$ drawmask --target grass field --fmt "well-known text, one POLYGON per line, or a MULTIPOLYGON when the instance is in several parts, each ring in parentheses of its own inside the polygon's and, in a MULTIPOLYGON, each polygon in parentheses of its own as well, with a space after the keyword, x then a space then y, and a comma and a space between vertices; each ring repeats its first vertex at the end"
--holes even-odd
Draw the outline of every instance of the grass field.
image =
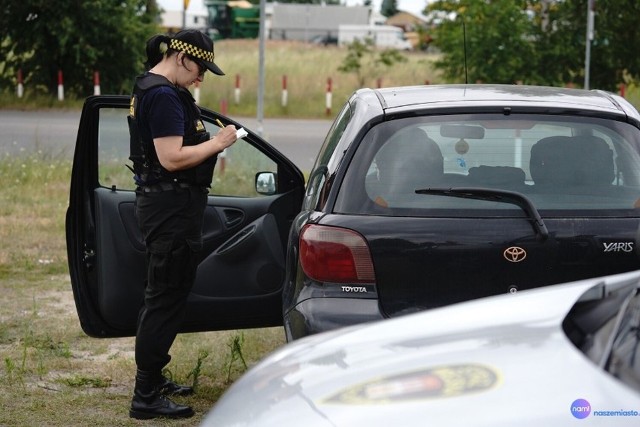
MULTIPOLYGON (((328 78, 332 83, 332 105, 331 112, 335 114, 353 91, 359 88, 357 77, 352 73, 344 73, 337 71, 347 54, 347 49, 334 46, 321 47, 293 41, 266 41, 265 53, 264 117, 279 117, 302 118, 326 118, 326 96, 328 78), (283 77, 287 76, 287 107, 282 106, 283 77)), ((217 77, 208 72, 200 89, 200 102, 203 106, 235 116, 255 117, 257 108, 259 53, 257 40, 222 40, 215 43, 216 61, 227 75, 217 77), (240 79, 238 99, 236 104, 236 79, 240 79)), ((387 67, 374 65, 371 57, 362 59, 362 73, 365 77, 365 86, 374 88, 379 86, 384 87, 444 83, 433 66, 438 55, 421 52, 407 52, 403 55, 407 61, 387 67)), ((53 96, 34 95, 27 86, 24 99, 16 98, 14 89, 0 93, 0 106, 17 109, 28 108, 81 108, 82 100, 67 97, 61 103, 53 96)), ((635 84, 625 87, 625 96, 635 107, 640 107, 640 90, 635 84)))
MULTIPOLYGON (((332 80, 332 110, 336 111, 358 87, 356 75, 337 71, 347 53, 346 49, 333 46, 322 48, 298 42, 275 42, 268 43, 265 58, 265 77, 264 112, 266 117, 323 117, 325 113, 325 103, 328 78, 332 80), (284 75, 287 79, 288 107, 282 107, 281 99, 284 75)), ((258 56, 257 41, 246 40, 216 42, 216 61, 227 75, 221 78, 206 74, 202 89, 201 104, 218 110, 222 100, 226 100, 229 112, 239 116, 254 116, 256 110, 258 82, 258 56), (240 77, 240 102, 235 104, 236 75, 240 77)), ((368 60, 363 59, 363 74, 368 76, 365 81, 365 86, 373 87, 423 84, 427 81, 434 82, 435 76, 432 66, 434 56, 419 52, 405 53, 407 61, 387 67, 373 67, 368 60)))
MULTIPOLYGON (((325 104, 327 80, 332 78, 332 110, 336 112, 352 92, 358 88, 357 79, 353 74, 340 73, 338 69, 347 53, 346 49, 333 46, 324 47, 289 41, 269 41, 266 45, 265 62, 264 117, 326 118, 325 104), (282 82, 285 75, 287 80, 288 101, 286 107, 282 106, 282 82)), ((201 88, 200 102, 203 106, 220 111, 225 101, 230 115, 255 117, 257 106, 259 56, 257 40, 224 40, 215 43, 216 62, 227 75, 217 76, 207 72, 201 88), (236 104, 236 78, 239 78, 240 88, 239 100, 236 104)), ((421 52, 405 53, 407 61, 388 67, 374 67, 367 58, 362 60, 363 74, 368 76, 364 85, 371 87, 384 86, 424 84, 427 80, 433 83, 437 82, 431 65, 435 57, 421 52)), ((15 95, 15 90, 3 90, 0 99, 0 105, 6 108, 80 108, 82 102, 65 95, 65 101, 58 101, 55 96, 34 95, 30 87, 25 87, 25 96, 19 100, 15 95)))
MULTIPOLYGON (((0 353, 2 357, 0 372, 0 426, 124 426, 142 424, 128 418, 135 368, 132 338, 101 340, 87 337, 82 331, 77 318, 68 275, 64 234, 64 216, 68 199, 69 161, 48 157, 40 152, 20 158, 3 157, 0 161, 0 176, 4 178, 5 186, 0 194, 0 253, 0 353)), ((172 351, 173 360, 169 366, 170 373, 179 381, 190 384, 197 380, 198 392, 195 396, 180 399, 196 408, 197 415, 186 422, 157 421, 147 425, 197 425, 220 395, 245 369, 237 350, 249 366, 285 342, 281 327, 265 329, 188 334, 180 335, 172 351)))

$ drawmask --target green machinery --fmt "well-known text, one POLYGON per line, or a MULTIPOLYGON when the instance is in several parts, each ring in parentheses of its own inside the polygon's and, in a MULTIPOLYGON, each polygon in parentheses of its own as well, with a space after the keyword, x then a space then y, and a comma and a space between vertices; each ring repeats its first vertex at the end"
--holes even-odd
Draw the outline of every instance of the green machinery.
POLYGON ((208 10, 208 25, 210 36, 214 39, 226 39, 257 38, 259 34, 260 8, 246 1, 205 0, 205 4, 208 10))

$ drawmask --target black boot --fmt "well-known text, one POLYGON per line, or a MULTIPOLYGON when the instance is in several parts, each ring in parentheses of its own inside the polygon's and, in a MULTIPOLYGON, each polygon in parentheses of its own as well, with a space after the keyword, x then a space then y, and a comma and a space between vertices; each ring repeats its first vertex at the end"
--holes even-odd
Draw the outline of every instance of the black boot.
POLYGON ((193 387, 182 385, 177 384, 163 376, 161 378, 161 383, 158 388, 161 394, 167 396, 175 395, 176 396, 186 396, 193 395, 194 391, 193 387))
POLYGON ((176 404, 161 393, 158 386, 160 385, 162 376, 158 374, 153 374, 145 371, 137 370, 136 381, 130 412, 130 417, 137 419, 149 419, 161 417, 174 418, 187 418, 194 415, 192 408, 188 406, 176 404))

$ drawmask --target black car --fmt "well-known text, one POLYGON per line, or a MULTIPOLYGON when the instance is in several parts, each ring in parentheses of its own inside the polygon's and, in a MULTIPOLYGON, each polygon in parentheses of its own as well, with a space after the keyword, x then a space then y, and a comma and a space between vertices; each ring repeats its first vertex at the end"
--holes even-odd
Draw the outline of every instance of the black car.
MULTIPOLYGON (((543 87, 499 85, 442 85, 360 90, 354 93, 337 116, 316 159, 305 188, 303 175, 291 162, 253 133, 230 148, 224 174, 219 165, 206 214, 204 250, 183 331, 194 331, 284 325, 288 340, 346 325, 392 317, 472 299, 587 278, 640 269, 636 243, 640 219, 640 115, 625 99, 607 92, 543 87)), ((84 107, 76 146, 67 229, 70 272, 78 311, 84 331, 93 336, 132 336, 143 291, 144 245, 133 219, 133 181, 123 165, 128 154, 127 97, 90 97, 84 107)), ((211 130, 216 119, 242 126, 227 118, 203 109, 211 130)))

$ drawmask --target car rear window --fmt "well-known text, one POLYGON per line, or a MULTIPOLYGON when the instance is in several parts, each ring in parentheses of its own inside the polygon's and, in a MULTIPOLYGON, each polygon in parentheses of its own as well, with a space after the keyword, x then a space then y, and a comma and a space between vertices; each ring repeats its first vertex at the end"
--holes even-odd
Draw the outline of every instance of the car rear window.
POLYGON ((519 193, 530 199, 534 206, 547 215, 612 215, 635 216, 640 206, 640 131, 629 124, 607 119, 535 114, 523 115, 482 114, 441 116, 402 119, 385 122, 373 128, 360 143, 350 165, 336 202, 335 212, 353 214, 448 216, 462 216, 525 215, 517 206, 487 197, 473 198, 455 197, 445 194, 419 194, 415 190, 461 188, 499 190, 519 193))

